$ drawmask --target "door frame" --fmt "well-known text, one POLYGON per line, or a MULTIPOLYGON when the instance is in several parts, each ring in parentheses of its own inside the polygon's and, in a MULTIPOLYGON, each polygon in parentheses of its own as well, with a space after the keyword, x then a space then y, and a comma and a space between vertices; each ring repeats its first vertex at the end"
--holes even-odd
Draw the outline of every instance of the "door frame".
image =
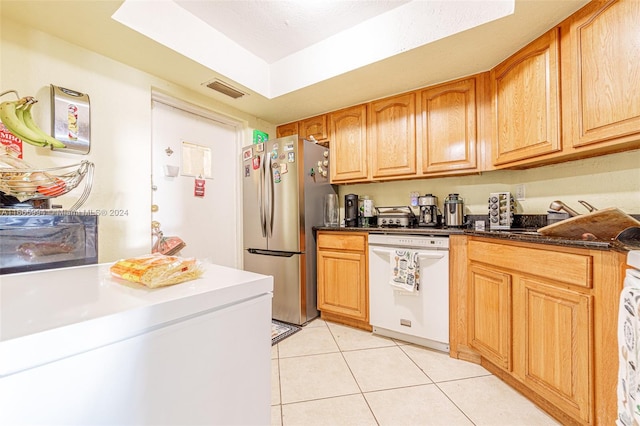
MULTIPOLYGON (((192 114, 233 127, 235 130, 235 145, 236 157, 234 160, 239 164, 239 160, 244 143, 243 138, 246 123, 214 111, 171 96, 153 89, 151 90, 151 103, 156 102, 175 108, 188 113, 192 114)), ((234 182, 235 190, 236 219, 241 218, 236 221, 236 246, 235 261, 238 269, 241 269, 243 265, 243 237, 242 230, 243 226, 242 219, 242 208, 241 171, 239 165, 234 182)), ((150 183, 151 187, 153 187, 153 168, 151 168, 150 183)), ((151 153, 153 153, 153 131, 151 134, 151 153)), ((150 123, 153 127, 153 111, 151 117, 152 123, 150 123)), ((152 212, 150 212, 150 224, 152 220, 152 212)), ((152 242, 154 237, 150 235, 152 242)), ((153 198, 153 189, 152 190, 152 200, 153 198)))

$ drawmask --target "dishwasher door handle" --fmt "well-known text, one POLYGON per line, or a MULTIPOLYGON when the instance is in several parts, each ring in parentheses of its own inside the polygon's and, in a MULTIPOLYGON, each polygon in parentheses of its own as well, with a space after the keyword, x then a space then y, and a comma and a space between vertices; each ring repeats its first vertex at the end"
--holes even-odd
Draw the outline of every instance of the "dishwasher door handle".
MULTIPOLYGON (((421 259, 441 259, 445 257, 445 254, 441 252, 435 251, 432 253, 428 252, 430 253, 421 252, 418 254, 418 258, 421 259)), ((377 254, 386 255, 391 256, 392 253, 395 253, 395 250, 387 250, 375 248, 373 248, 372 251, 377 254)))

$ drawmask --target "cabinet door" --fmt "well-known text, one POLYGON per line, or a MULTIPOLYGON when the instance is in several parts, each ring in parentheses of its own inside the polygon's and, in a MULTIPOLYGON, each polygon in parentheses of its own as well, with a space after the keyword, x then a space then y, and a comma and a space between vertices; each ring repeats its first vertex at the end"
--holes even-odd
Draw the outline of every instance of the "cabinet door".
POLYGON ((378 178, 409 175, 416 175, 416 142, 415 119, 415 93, 404 95, 372 102, 369 108, 369 119, 370 131, 368 136, 371 152, 372 178, 378 178))
POLYGON ((502 165, 560 151, 562 147, 560 137, 560 109, 558 49, 558 28, 550 31, 521 50, 491 71, 493 122, 493 139, 494 165, 502 165))
POLYGON ((353 107, 334 112, 329 115, 330 127, 330 139, 331 143, 330 158, 332 167, 330 169, 332 183, 362 180, 366 180, 368 176, 368 167, 366 129, 366 104, 353 107))
POLYGON ((470 346, 475 349, 490 361, 508 371, 511 371, 511 275, 476 265, 471 265, 469 272, 468 311, 468 333, 470 346))
POLYGON ((514 373, 530 388, 567 413, 586 422, 590 421, 593 391, 590 376, 591 352, 590 347, 592 324, 591 296, 586 294, 554 286, 533 278, 520 277, 514 291, 514 335, 513 352, 520 354, 515 357, 514 373))
POLYGON ((632 0, 604 2, 600 1, 592 2, 564 23, 562 27, 563 43, 563 68, 562 72, 563 96, 563 112, 566 140, 572 142, 575 147, 588 145, 607 140, 631 136, 640 134, 640 40, 639 36, 640 2, 632 0))
POLYGON ((432 173, 461 170, 477 169, 477 125, 476 80, 472 78, 453 83, 447 84, 424 90, 421 93, 422 157, 422 173, 432 173))
POLYGON ((286 124, 278 126, 277 125, 276 132, 276 136, 277 138, 294 135, 298 135, 299 128, 298 123, 299 122, 295 122, 286 124))
POLYGON ((349 317, 357 320, 368 321, 368 303, 366 282, 366 259, 364 254, 352 252, 343 252, 318 250, 317 257, 318 310, 349 317))
POLYGON ((300 135, 304 138, 309 140, 312 135, 317 141, 323 141, 328 139, 327 122, 327 114, 318 116, 306 119, 300 121, 299 128, 300 135))

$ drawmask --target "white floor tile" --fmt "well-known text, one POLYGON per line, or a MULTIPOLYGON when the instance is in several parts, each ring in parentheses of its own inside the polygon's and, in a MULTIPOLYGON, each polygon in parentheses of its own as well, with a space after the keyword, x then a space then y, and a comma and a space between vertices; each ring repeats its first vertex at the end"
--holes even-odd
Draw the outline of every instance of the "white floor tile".
POLYGON ((406 345, 401 348, 429 377, 432 381, 437 382, 490 375, 492 374, 480 365, 450 357, 449 354, 414 345, 406 345))
POLYGON ((281 397, 282 404, 338 396, 360 393, 358 386, 345 361, 340 353, 326 354, 280 359, 280 375, 281 397))
POLYGON ((331 333, 327 327, 306 327, 301 330, 279 342, 278 346, 279 357, 281 358, 339 352, 339 349, 331 333))
POLYGON ((486 376, 440 383, 436 385, 477 425, 506 426, 531 426, 558 425, 559 423, 516 391, 494 376, 486 376))
POLYGON ((333 323, 327 323, 328 327, 335 339, 341 351, 347 351, 383 347, 396 346, 396 343, 392 339, 372 334, 371 332, 333 323))
POLYGON ((305 325, 304 326, 303 328, 314 327, 326 327, 327 325, 327 323, 322 319, 320 319, 319 317, 312 320, 305 325))
POLYGON ((271 362, 271 406, 280 404, 280 390, 279 367, 279 360, 273 359, 271 362))
POLYGON ((276 405, 271 407, 271 426, 280 426, 282 425, 281 412, 281 407, 280 405, 276 405))
POLYGON ((272 345, 271 350, 271 359, 277 359, 278 357, 278 344, 274 345, 272 345))
POLYGON ((343 354, 360 387, 364 392, 431 383, 430 379, 415 365, 398 346, 345 352, 343 354))
POLYGON ((473 425, 470 421, 434 384, 420 386, 406 387, 397 389, 373 392, 364 394, 377 420, 381 426, 410 425, 433 426, 447 425, 456 426, 473 425))
POLYGON ((377 425, 376 421, 371 412, 362 394, 352 395, 297 403, 282 405, 283 421, 283 426, 296 426, 300 425, 309 426, 333 426, 338 425, 343 426, 356 425, 358 426, 377 425))

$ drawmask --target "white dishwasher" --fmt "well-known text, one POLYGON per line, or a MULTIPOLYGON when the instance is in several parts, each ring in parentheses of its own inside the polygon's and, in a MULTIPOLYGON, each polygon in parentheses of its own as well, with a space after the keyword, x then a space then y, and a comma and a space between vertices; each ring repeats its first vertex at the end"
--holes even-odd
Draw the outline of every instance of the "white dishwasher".
POLYGON ((373 328, 373 333, 417 344, 445 352, 449 352, 449 238, 444 236, 426 236, 395 234, 369 234, 369 278, 370 322, 373 328), (417 277, 414 288, 408 290, 397 285, 393 279, 398 270, 407 267, 407 258, 415 270, 409 274, 417 277))

